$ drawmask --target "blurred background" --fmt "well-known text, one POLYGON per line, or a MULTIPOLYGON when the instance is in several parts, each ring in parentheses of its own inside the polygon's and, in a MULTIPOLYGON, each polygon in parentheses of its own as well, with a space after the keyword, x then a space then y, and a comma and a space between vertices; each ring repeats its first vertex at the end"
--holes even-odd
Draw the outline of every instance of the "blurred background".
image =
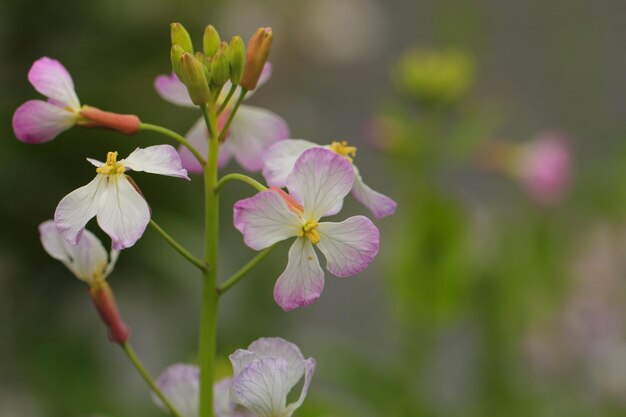
MULTIPOLYGON (((51 217, 60 198, 92 178, 93 170, 84 157, 102 158, 111 149, 124 155, 136 148, 167 141, 151 132, 129 137, 110 132, 75 128, 43 146, 29 146, 16 140, 11 128, 12 112, 25 100, 39 97, 25 79, 32 61, 45 55, 61 60, 72 74, 81 101, 108 110, 139 115, 143 121, 186 132, 199 115, 195 111, 173 106, 159 99, 152 86, 155 75, 169 72, 169 22, 182 21, 199 45, 205 24, 213 23, 225 39, 239 33, 246 40, 258 26, 273 26, 273 78, 249 102, 276 112, 288 121, 293 137, 324 143, 345 139, 358 148, 357 162, 367 184, 399 201, 397 215, 376 221, 382 233, 381 253, 368 270, 347 280, 328 276, 322 298, 309 308, 283 313, 271 298, 274 282, 286 264, 287 245, 283 245, 221 301, 219 327, 220 376, 229 374, 228 354, 262 336, 281 336, 299 345, 305 355, 317 358, 318 366, 308 398, 297 414, 302 417, 453 416, 621 416, 626 414, 626 216, 626 130, 624 100, 626 93, 626 5, 621 0, 446 0, 312 0, 152 1, 7 0, 0 2, 1 167, 0 192, 0 415, 4 417, 160 416, 145 386, 119 348, 109 342, 83 285, 42 250, 36 226, 51 217)), ((154 376, 172 363, 196 361, 200 276, 149 228, 137 245, 123 253, 110 280, 125 320, 132 326, 134 346, 154 376)), ((134 177, 152 206, 154 219, 195 253, 202 253, 202 183, 139 174, 134 177)), ((231 207, 235 200, 251 195, 248 187, 235 185, 222 198, 221 267, 223 279, 253 256, 232 226, 231 207)), ((341 216, 370 213, 349 197, 341 216)), ((233 162, 226 171, 240 170, 233 162)))

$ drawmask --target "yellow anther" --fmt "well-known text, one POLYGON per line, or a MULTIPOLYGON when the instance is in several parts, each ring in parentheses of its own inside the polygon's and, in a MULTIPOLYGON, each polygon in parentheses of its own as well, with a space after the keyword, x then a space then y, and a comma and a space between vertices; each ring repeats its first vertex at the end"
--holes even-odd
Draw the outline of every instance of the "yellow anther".
POLYGON ((96 169, 96 172, 103 175, 112 175, 124 173, 125 169, 123 164, 117 162, 117 158, 118 152, 108 152, 106 164, 96 169))
POLYGON ((299 233, 299 237, 303 237, 306 236, 313 244, 317 244, 321 240, 319 233, 315 230, 318 225, 318 223, 314 221, 309 221, 303 225, 299 233))
POLYGON ((329 145, 329 149, 344 157, 352 162, 354 157, 356 156, 357 148, 353 146, 348 146, 348 141, 344 141, 338 142, 339 141, 334 141, 329 145))

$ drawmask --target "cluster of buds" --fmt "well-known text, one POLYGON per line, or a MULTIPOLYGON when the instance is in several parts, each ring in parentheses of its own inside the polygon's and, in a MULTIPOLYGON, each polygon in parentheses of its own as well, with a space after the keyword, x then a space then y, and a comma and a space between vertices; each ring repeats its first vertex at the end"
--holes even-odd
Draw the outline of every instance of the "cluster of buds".
POLYGON ((234 86, 238 85, 245 90, 251 90, 255 88, 268 58, 273 36, 270 28, 260 28, 250 39, 247 50, 241 37, 237 35, 232 37, 230 43, 221 40, 219 33, 211 24, 206 27, 203 38, 203 51, 194 51, 191 37, 185 28, 179 23, 172 23, 171 28, 171 59, 174 72, 186 87, 193 103, 197 105, 207 104, 213 92, 220 91, 228 81, 234 86))

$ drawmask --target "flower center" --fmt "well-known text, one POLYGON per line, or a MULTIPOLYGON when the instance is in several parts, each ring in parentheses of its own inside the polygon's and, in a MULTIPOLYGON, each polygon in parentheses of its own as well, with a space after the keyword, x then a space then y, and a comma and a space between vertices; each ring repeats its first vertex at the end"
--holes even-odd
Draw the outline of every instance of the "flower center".
POLYGON ((320 237, 319 233, 315 230, 318 225, 317 221, 307 221, 302 227, 300 231, 298 237, 302 237, 306 236, 313 244, 319 243, 320 237))
POLYGON ((353 146, 348 146, 348 141, 344 141, 338 142, 339 141, 334 141, 329 145, 329 149, 344 157, 352 162, 354 157, 356 156, 357 148, 353 146))
POLYGON ((108 152, 106 164, 102 166, 97 168, 96 171, 99 174, 108 176, 111 175, 115 175, 120 174, 125 172, 125 168, 123 164, 117 162, 117 158, 118 152, 108 152))

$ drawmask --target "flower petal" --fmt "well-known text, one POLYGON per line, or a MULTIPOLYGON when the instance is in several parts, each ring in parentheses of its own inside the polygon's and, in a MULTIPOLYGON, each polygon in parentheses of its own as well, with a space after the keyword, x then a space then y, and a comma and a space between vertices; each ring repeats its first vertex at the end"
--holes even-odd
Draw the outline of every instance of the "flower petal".
POLYGON ((303 152, 309 149, 321 146, 312 142, 299 139, 288 139, 276 143, 269 147, 263 154, 263 159, 264 165, 262 174, 270 186, 284 187, 288 176, 292 171, 296 161, 303 152))
POLYGON ((12 122, 14 132, 17 138, 23 142, 33 144, 43 143, 54 139, 57 135, 73 126, 78 118, 78 114, 41 100, 30 100, 21 105, 14 113, 12 122))
POLYGON ((294 387, 303 375, 305 368, 305 360, 299 348, 294 344, 278 337, 272 338, 261 338, 252 343, 248 348, 248 351, 256 353, 261 357, 274 357, 284 359, 288 364, 288 374, 287 383, 289 390, 294 387))
POLYGON ((352 195, 372 212, 376 218, 382 218, 394 214, 396 210, 397 204, 395 201, 387 196, 372 189, 364 183, 362 178, 357 168, 355 166, 355 179, 352 191, 352 195))
POLYGON ((28 74, 28 79, 37 91, 45 96, 50 98, 66 107, 73 109, 80 109, 80 102, 76 94, 72 78, 67 70, 59 61, 47 57, 43 57, 34 62, 28 74))
POLYGON ((242 105, 239 109, 234 118, 231 125, 229 134, 224 145, 229 147, 237 162, 248 171, 257 172, 263 168, 263 161, 262 156, 264 151, 271 145, 281 140, 286 139, 289 135, 289 129, 287 124, 283 118, 268 110, 260 108, 242 105))
POLYGON ((161 75, 157 76, 154 82, 154 87, 158 94, 165 100, 175 105, 187 107, 196 107, 189 96, 186 86, 182 83, 173 71, 170 75, 161 75))
POLYGON ((125 175, 110 175, 101 192, 102 196, 100 205, 97 212, 97 220, 99 225, 112 239, 112 246, 116 251, 133 246, 143 234, 150 219, 150 209, 144 198, 133 186, 125 175))
MULTIPOLYGON (((208 131, 203 118, 200 118, 191 128, 184 137, 197 149, 201 155, 208 155, 208 131)), ((182 165, 188 172, 195 173, 203 173, 203 167, 193 154, 189 150, 187 147, 181 145, 178 149, 182 165)))
POLYGON ((302 201, 305 211, 304 218, 317 220, 336 206, 348 193, 353 186, 354 178, 354 170, 351 163, 345 158, 330 150, 316 147, 303 152, 296 162, 293 170, 287 178, 287 186, 289 190, 298 200, 302 201))
POLYGON ((297 238, 292 245, 289 251, 287 267, 277 280, 274 290, 274 298, 278 305, 287 311, 300 307, 304 307, 309 305, 319 298, 323 289, 324 283, 324 274, 319 264, 317 256, 309 239, 303 238, 297 238))
MULTIPOLYGON (((198 417, 199 399, 199 370, 197 366, 182 364, 175 364, 167 368, 155 381, 159 388, 175 408, 180 412, 182 417, 198 417)), ((152 398, 155 404, 168 414, 169 411, 157 396, 152 393, 152 398)))
POLYGON ((256 417, 252 412, 234 403, 230 399, 230 391, 232 384, 232 378, 223 378, 215 383, 214 388, 214 412, 216 417, 256 417))
POLYGON ((253 361, 244 369, 233 378, 233 390, 235 394, 234 400, 257 414, 258 417, 270 417, 279 416, 290 417, 282 413, 286 407, 286 400, 289 389, 285 384, 288 373, 288 364, 285 360, 278 358, 262 358, 253 361))
POLYGON ((302 404, 307 395, 309 386, 311 382, 314 371, 315 371, 316 363, 315 359, 310 358, 304 361, 304 375, 305 377, 301 393, 297 401, 288 405, 286 411, 285 416, 291 416, 295 410, 299 408, 302 404))
POLYGON ((106 185, 106 178, 98 174, 90 183, 73 191, 64 197, 59 203, 56 209, 54 217, 56 226, 58 230, 71 244, 75 245, 79 243, 85 226, 89 220, 95 216, 99 208, 106 185))
POLYGON ((261 250, 287 238, 298 235, 301 225, 299 216, 291 211, 284 200, 275 192, 269 190, 258 193, 252 197, 238 201, 234 206, 234 213, 233 218, 235 227, 243 234, 245 244, 254 250, 261 250))
POLYGON ((124 166, 136 171, 141 171, 156 174, 182 178, 189 180, 187 172, 182 166, 181 159, 175 148, 170 145, 156 145, 145 148, 137 148, 126 158, 120 161, 124 166))
POLYGON ((322 252, 326 258, 327 262, 326 268, 335 275, 341 277, 351 276, 365 269, 377 254, 379 249, 380 236, 377 227, 367 218, 363 216, 353 216, 342 222, 320 222, 316 229, 321 238, 317 246, 322 252))

